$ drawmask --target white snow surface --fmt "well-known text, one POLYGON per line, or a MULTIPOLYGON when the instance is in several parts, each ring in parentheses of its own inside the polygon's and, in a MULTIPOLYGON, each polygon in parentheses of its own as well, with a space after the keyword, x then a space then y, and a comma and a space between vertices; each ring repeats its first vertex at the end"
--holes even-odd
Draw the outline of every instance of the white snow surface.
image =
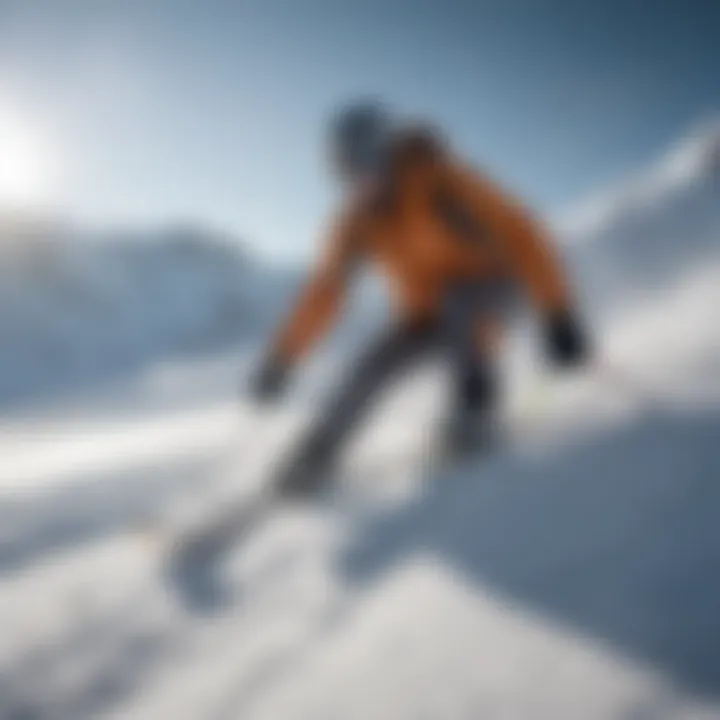
MULTIPOLYGON (((351 719, 696 719, 720 717, 720 530, 717 520, 720 509, 720 274, 717 192, 714 216, 686 215, 697 223, 683 253, 663 234, 655 246, 612 239, 627 211, 613 204, 577 245, 607 260, 602 271, 636 261, 642 251, 662 272, 636 276, 641 292, 628 294, 622 312, 602 294, 593 306, 601 362, 577 377, 560 378, 541 367, 522 367, 514 375, 507 413, 515 441, 497 456, 428 475, 423 459, 444 386, 433 369, 418 371, 377 413, 347 453, 340 492, 318 504, 277 513, 227 556, 216 572, 228 594, 213 607, 186 606, 167 581, 155 518, 207 513, 263 482, 269 469, 316 409, 307 399, 262 412, 237 396, 237 371, 253 353, 240 348, 205 357, 187 357, 105 385, 96 393, 4 415, 0 438, 0 718, 43 720, 95 718, 169 719, 351 719)), ((657 179, 657 199, 642 199, 643 228, 709 189, 699 163, 672 187, 657 179)), ((581 285, 593 267, 579 262, 581 285)), ((629 288, 630 269, 616 287, 629 288)), ((317 385, 329 384, 322 370, 317 385)))

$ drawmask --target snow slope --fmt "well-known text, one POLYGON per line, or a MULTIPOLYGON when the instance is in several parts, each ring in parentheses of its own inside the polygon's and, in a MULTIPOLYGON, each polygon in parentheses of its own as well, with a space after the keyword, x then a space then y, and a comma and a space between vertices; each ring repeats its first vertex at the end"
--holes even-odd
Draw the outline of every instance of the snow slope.
MULTIPOLYGON (((186 611, 164 585, 153 539, 142 531, 147 512, 204 496, 208 477, 243 484, 248 470, 278 447, 279 424, 295 424, 295 418, 271 417, 265 441, 242 445, 235 439, 239 422, 252 422, 252 409, 237 419, 231 405, 196 410, 195 427, 207 434, 191 443, 192 414, 167 416, 153 431, 134 420, 113 430, 123 441, 98 448, 82 425, 59 440, 68 454, 57 477, 34 457, 47 457, 54 435, 28 432, 15 442, 14 463, 35 479, 4 492, 1 568, 0 716, 47 718, 122 717, 145 718, 339 718, 714 717, 719 712, 720 664, 716 608, 720 600, 717 522, 720 420, 717 328, 705 327, 708 344, 653 366, 652 383, 663 400, 653 405, 598 376, 569 387, 548 410, 542 434, 519 451, 435 480, 431 490, 417 484, 417 465, 402 459, 413 440, 395 416, 386 416, 361 440, 353 461, 355 491, 368 500, 361 507, 281 515, 227 561, 223 576, 233 595, 209 616, 186 611), (686 372, 701 365, 704 392, 701 403, 686 372), (377 430, 399 454, 399 462, 377 451, 377 430)), ((686 295, 656 311, 664 318, 669 307, 692 307, 686 295)), ((622 332, 616 333, 614 352, 629 352, 622 332)))
MULTIPOLYGON (((664 272, 637 280, 638 296, 622 313, 597 311, 604 366, 574 381, 521 376, 510 414, 521 438, 515 449, 439 477, 425 478, 419 449, 439 386, 434 377, 417 376, 364 432, 348 456, 347 486, 335 505, 279 514, 216 569, 229 596, 203 614, 186 609, 166 584, 156 538, 147 531, 147 516, 204 505, 213 493, 240 492, 283 447, 311 409, 300 406, 259 417, 254 407, 236 404, 233 371, 225 393, 137 415, 114 401, 8 427, 0 447, 0 718, 285 719, 415 718, 696 719, 720 716, 719 533, 717 518, 720 507, 720 329, 715 310, 720 304, 720 260, 711 213, 705 242, 688 243, 687 255, 674 260, 671 238, 653 248, 628 241, 628 252, 651 255, 664 272)), ((615 203, 568 251, 617 255, 627 248, 608 230, 626 210, 615 203)), ((200 381, 204 367, 190 362, 163 378, 167 391, 200 381)), ((656 203, 643 198, 643 218, 666 213, 676 195, 659 182, 656 203)), ((693 173, 705 166, 700 161, 686 179, 692 187, 705 187, 693 173)), ((142 383, 134 391, 140 399, 152 389, 142 383)))

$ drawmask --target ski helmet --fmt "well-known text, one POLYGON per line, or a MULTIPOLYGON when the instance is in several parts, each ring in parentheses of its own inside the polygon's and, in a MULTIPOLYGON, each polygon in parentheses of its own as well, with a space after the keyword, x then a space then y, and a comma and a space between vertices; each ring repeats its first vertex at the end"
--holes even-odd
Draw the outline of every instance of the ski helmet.
POLYGON ((343 177, 353 177, 376 169, 381 166, 390 140, 392 125, 389 113, 382 104, 371 101, 361 101, 346 106, 333 119, 330 130, 330 141, 333 163, 343 177))

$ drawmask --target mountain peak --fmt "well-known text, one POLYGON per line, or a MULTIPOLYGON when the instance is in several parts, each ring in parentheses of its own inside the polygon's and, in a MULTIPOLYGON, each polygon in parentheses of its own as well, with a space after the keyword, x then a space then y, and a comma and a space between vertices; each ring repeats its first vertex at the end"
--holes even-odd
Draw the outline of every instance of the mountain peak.
POLYGON ((561 215, 556 222, 556 229, 567 239, 593 235, 614 224, 624 215, 664 204, 672 197, 691 187, 718 181, 720 188, 720 118, 701 125, 674 144, 659 159, 618 182, 605 191, 594 195, 561 215))
POLYGON ((720 119, 716 119, 701 126, 694 132, 684 138, 673 147, 661 161, 658 175, 674 183, 691 181, 716 174, 720 169, 720 119))

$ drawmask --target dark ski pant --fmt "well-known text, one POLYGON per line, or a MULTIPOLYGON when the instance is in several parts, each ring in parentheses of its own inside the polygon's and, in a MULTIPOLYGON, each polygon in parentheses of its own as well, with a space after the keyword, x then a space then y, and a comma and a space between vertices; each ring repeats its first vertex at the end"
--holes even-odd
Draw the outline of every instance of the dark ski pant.
POLYGON ((452 377, 451 415, 457 417, 467 413, 477 414, 492 411, 498 395, 493 357, 478 341, 478 313, 486 312, 495 317, 507 310, 510 298, 507 286, 467 284, 455 288, 448 293, 441 318, 431 321, 399 324, 388 329, 377 338, 355 363, 348 376, 330 399, 300 444, 295 458, 300 462, 320 463, 331 462, 353 430, 358 426, 376 399, 401 373, 420 360, 439 354, 450 366, 452 377))

